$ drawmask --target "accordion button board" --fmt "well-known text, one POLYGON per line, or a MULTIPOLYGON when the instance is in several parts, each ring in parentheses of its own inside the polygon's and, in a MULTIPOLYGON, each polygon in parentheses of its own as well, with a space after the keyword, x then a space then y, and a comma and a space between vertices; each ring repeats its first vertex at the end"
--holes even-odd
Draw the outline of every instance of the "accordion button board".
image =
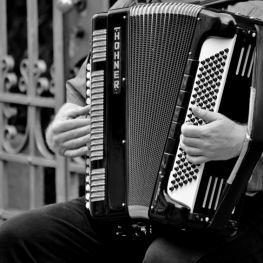
MULTIPOLYGON (((185 122, 189 122, 195 125, 202 125, 206 123, 202 119, 198 119, 192 112, 192 106, 195 105, 205 110, 217 112, 219 107, 224 89, 226 77, 230 63, 231 57, 235 42, 235 37, 232 39, 226 39, 210 38, 203 44, 199 60, 200 61, 193 88, 188 109, 187 110, 185 122)), ((176 155, 174 165, 169 180, 167 188, 168 193, 171 199, 190 207, 192 213, 195 203, 196 195, 198 191, 198 187, 201 180, 203 169, 205 164, 195 165, 188 162, 186 158, 186 154, 180 146, 176 155)))

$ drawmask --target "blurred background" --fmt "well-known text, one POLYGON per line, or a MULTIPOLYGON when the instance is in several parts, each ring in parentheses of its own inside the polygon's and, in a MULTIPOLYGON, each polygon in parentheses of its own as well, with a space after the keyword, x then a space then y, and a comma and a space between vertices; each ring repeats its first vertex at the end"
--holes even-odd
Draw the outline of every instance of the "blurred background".
POLYGON ((65 201, 83 195, 85 191, 85 157, 71 159, 58 156, 49 150, 46 144, 44 134, 47 127, 54 115, 65 101, 66 92, 65 87, 66 80, 75 76, 90 50, 91 26, 91 18, 95 13, 106 11, 114 4, 115 0, 0 0, 0 7, 0 223, 18 213, 48 204, 65 201))

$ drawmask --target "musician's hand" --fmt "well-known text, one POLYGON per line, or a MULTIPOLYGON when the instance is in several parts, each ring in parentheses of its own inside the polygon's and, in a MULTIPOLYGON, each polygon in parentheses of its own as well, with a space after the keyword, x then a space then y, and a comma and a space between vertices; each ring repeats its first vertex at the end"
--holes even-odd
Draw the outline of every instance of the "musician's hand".
POLYGON ((181 146, 187 154, 187 160, 195 164, 204 163, 213 160, 226 160, 235 157, 239 155, 241 151, 245 137, 246 131, 246 126, 241 125, 234 122, 223 115, 218 113, 207 111, 194 106, 192 109, 195 116, 204 120, 208 123, 201 126, 196 126, 189 123, 185 123, 182 127, 181 142, 181 146))
POLYGON ((61 108, 52 122, 47 129, 46 133, 46 137, 47 143, 51 150, 63 156, 74 157, 85 155, 89 151, 88 147, 90 143, 90 118, 85 116, 90 112, 90 106, 83 107, 70 103, 65 103, 61 108))

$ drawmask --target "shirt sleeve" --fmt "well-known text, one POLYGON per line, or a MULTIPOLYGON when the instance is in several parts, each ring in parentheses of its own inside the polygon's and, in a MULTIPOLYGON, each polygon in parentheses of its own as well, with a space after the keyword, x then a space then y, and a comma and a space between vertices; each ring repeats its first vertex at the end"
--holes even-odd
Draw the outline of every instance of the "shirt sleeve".
POLYGON ((263 1, 250 1, 246 2, 240 2, 234 5, 229 5, 228 7, 228 11, 235 13, 238 13, 255 18, 262 20, 263 20, 263 1))
POLYGON ((67 102, 68 102, 79 105, 80 106, 85 106, 86 90, 86 70, 87 62, 88 58, 87 58, 82 65, 76 77, 67 81, 66 83, 67 97, 67 102))
POLYGON ((115 9, 129 7, 135 4, 137 4, 138 0, 137 1, 135 0, 119 0, 109 9, 115 9))
MULTIPOLYGON (((67 95, 66 96, 67 102, 68 102, 79 105, 80 106, 84 106, 86 105, 85 101, 86 95, 86 69, 88 58, 87 56, 87 58, 82 65, 76 77, 67 81, 66 84, 67 95)), ((136 4, 136 0, 118 0, 112 7, 111 9, 114 9, 126 7, 136 4)))

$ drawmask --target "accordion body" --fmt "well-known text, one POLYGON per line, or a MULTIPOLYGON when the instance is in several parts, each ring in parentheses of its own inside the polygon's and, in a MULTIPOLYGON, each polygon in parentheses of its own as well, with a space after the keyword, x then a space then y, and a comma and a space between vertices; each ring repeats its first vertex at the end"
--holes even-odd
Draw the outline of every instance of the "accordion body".
POLYGON ((174 3, 139 5, 129 8, 119 9, 95 15, 93 19, 93 29, 91 59, 91 132, 90 167, 87 167, 87 204, 95 220, 152 220, 185 228, 210 229, 215 232, 231 235, 236 232, 246 185, 262 152, 262 140, 260 132, 263 128, 261 118, 262 78, 256 71, 263 65, 257 57, 262 53, 259 45, 262 25, 260 21, 242 16, 193 5, 174 3), (197 118, 190 112, 193 104, 205 109, 221 113, 236 122, 248 124, 247 144, 241 157, 223 161, 213 161, 203 164, 195 165, 188 162, 180 145, 181 125, 186 122, 190 122, 194 125, 203 125, 204 121, 197 118))

